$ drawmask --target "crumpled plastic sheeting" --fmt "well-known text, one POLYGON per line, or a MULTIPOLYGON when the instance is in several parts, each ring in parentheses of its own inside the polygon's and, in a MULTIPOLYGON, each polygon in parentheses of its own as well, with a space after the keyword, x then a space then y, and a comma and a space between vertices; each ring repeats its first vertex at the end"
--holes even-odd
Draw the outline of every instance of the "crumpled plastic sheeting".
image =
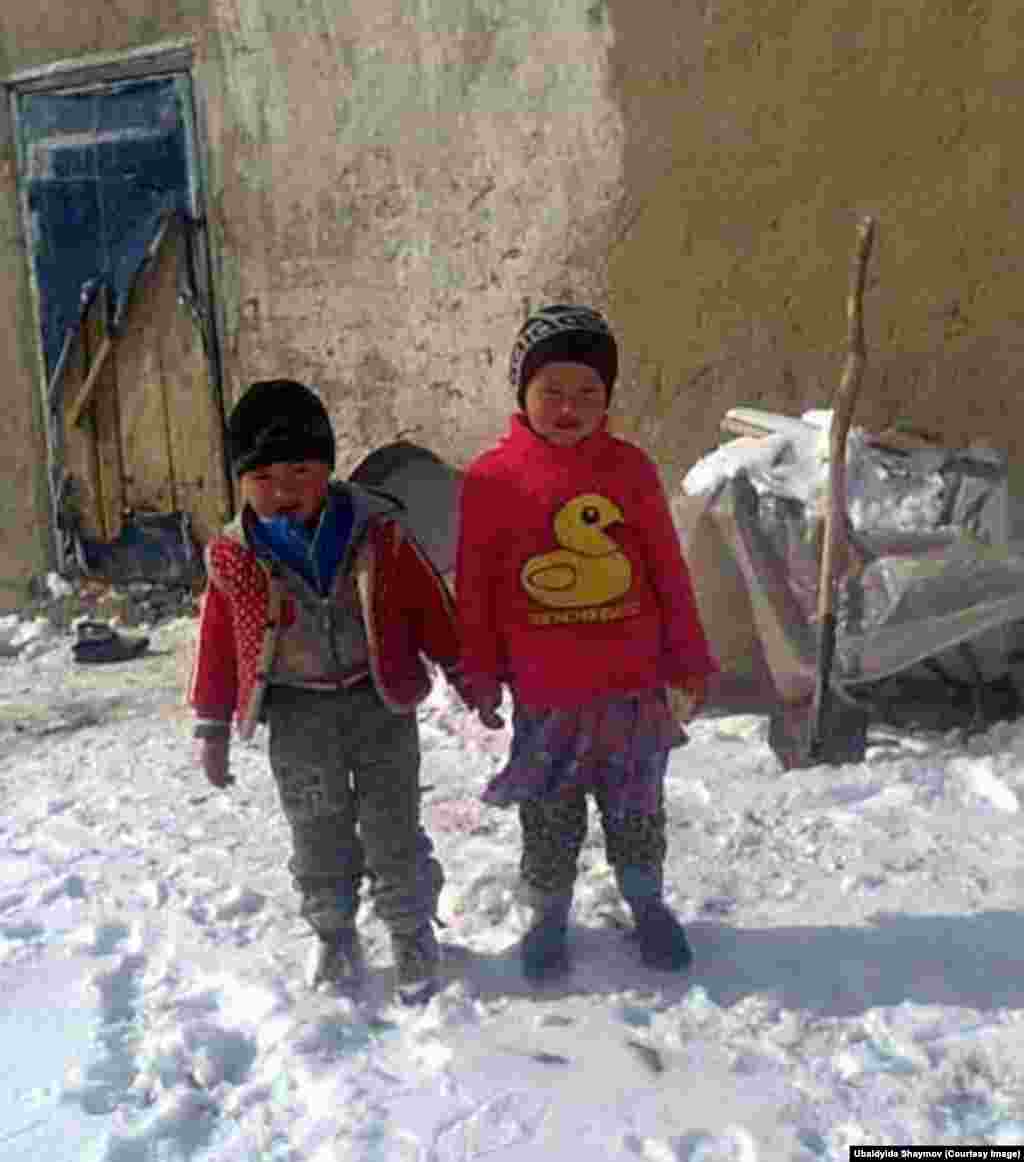
MULTIPOLYGON (((1006 539, 1008 515, 1005 504, 1005 459, 997 452, 981 446, 958 450, 925 447, 908 452, 882 448, 864 428, 852 427, 847 438, 847 501, 851 526, 858 531, 898 530, 919 531, 953 525, 983 534, 977 523, 983 509, 992 539, 1006 539)), ((760 495, 797 503, 817 512, 827 499, 831 410, 813 410, 798 419, 771 414, 772 433, 761 438, 742 437, 728 441, 694 464, 683 479, 683 491, 690 495, 706 495, 742 470, 760 495)))
MULTIPOLYGON (((927 448, 909 453, 876 447, 866 433, 857 429, 847 446, 851 525, 865 568, 841 581, 833 683, 838 687, 869 683, 900 673, 927 659, 945 659, 963 643, 969 643, 979 672, 987 680, 1006 673, 1018 623, 1024 618, 1024 545, 1010 543, 1011 513, 1005 457, 988 449, 927 448)), ((827 438, 830 413, 814 413, 814 420, 786 421, 770 436, 732 440, 694 466, 684 479, 686 493, 698 491, 727 551, 739 564, 748 593, 753 628, 763 648, 778 696, 788 703, 807 696, 809 674, 813 672, 818 568, 815 516, 827 481, 827 438)), ((712 611, 712 645, 715 623, 725 626, 729 611, 712 611)))
POLYGON ((844 626, 837 638, 836 680, 850 684, 890 677, 928 658, 936 658, 964 642, 970 644, 982 676, 990 680, 1006 672, 1016 636, 1009 629, 1024 618, 1024 557, 1004 547, 992 549, 966 534, 941 551, 922 557, 881 557, 869 565, 860 583, 866 598, 861 631, 844 626))

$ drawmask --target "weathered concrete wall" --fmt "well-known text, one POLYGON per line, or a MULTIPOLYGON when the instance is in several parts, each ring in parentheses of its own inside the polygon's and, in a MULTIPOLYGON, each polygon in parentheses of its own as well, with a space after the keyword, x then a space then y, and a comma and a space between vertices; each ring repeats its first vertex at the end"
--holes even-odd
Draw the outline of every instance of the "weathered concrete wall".
POLYGON ((1019 141, 1023 80, 1017 63, 1024 18, 1017 0, 983 0, 967 3, 795 0, 766 4, 719 0, 656 0, 644 5, 608 0, 615 37, 610 59, 626 127, 624 233, 612 250, 610 291, 613 314, 630 351, 635 423, 665 463, 679 470, 717 440, 716 426, 724 408, 740 403, 789 411, 828 403, 842 369, 847 268, 858 214, 876 214, 880 230, 865 307, 870 362, 856 419, 879 426, 904 419, 956 442, 987 435, 1024 462, 1024 407, 1017 384, 1024 365, 1024 261, 1020 248, 1024 167, 1019 141))

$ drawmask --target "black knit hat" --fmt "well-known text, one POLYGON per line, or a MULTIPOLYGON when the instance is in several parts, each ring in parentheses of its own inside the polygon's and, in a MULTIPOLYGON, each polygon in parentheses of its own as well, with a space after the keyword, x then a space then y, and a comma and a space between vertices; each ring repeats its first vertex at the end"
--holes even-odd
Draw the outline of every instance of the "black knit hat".
POLYGON ((326 462, 333 470, 335 462, 335 438, 328 415, 318 396, 303 384, 287 379, 275 379, 254 382, 237 402, 228 419, 227 427, 229 458, 236 475, 277 462, 311 460, 326 462))
POLYGON ((510 358, 509 379, 516 391, 519 408, 525 408, 525 391, 532 377, 547 362, 561 361, 582 363, 594 368, 606 386, 606 403, 610 400, 618 369, 617 344, 606 321, 600 313, 588 307, 554 303, 530 315, 517 335, 510 358))

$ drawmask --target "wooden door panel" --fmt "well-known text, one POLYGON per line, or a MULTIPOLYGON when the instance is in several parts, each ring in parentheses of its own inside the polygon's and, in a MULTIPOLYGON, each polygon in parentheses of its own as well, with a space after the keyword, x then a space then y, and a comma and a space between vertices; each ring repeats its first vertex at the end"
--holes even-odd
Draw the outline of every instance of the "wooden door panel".
POLYGON ((187 226, 177 218, 159 232, 129 297, 120 330, 106 342, 105 322, 109 312, 101 295, 97 295, 82 322, 79 338, 68 361, 63 383, 65 468, 72 475, 80 530, 88 538, 111 541, 121 532, 124 512, 188 512, 197 538, 204 543, 230 515, 230 494, 223 461, 223 419, 210 379, 210 369, 199 326, 179 300, 179 262, 187 260, 187 226))
POLYGON ((120 534, 125 503, 121 456, 120 413, 116 367, 113 360, 103 355, 103 342, 106 336, 106 322, 107 306, 103 294, 95 298, 93 306, 83 323, 83 337, 90 370, 102 358, 88 407, 94 420, 96 469, 98 478, 100 517, 104 537, 109 540, 120 534))
MULTIPOLYGON (((224 465, 222 413, 211 383, 208 362, 199 325, 183 305, 178 305, 176 292, 174 309, 164 314, 160 338, 165 364, 172 372, 164 380, 171 460, 174 465, 178 507, 190 514, 197 537, 203 543, 218 531, 230 514, 230 499, 224 465)), ((173 268, 184 259, 184 248, 190 243, 187 237, 180 235, 177 240, 169 238, 165 247, 173 268)))
POLYGON ((62 430, 64 471, 71 483, 71 508, 81 532, 87 536, 104 539, 108 536, 102 493, 99 456, 99 435, 95 405, 91 403, 76 416, 76 403, 90 371, 89 335, 98 330, 102 309, 100 298, 96 295, 82 323, 78 339, 73 345, 64 374, 61 397, 63 424, 62 430))
POLYGON ((46 85, 15 96, 19 169, 47 379, 44 403, 58 562, 63 570, 89 559, 82 543, 72 546, 72 529, 91 542, 116 541, 124 530, 124 511, 189 514, 196 533, 204 539, 230 515, 231 491, 222 448, 223 419, 206 238, 198 219, 200 203, 191 77, 176 51, 151 75, 103 66, 88 83, 46 85), (103 287, 83 322, 79 317, 80 294, 96 283, 103 287), (192 307, 205 318, 197 329, 192 307))
POLYGON ((161 334, 165 319, 177 312, 173 255, 164 244, 158 250, 150 267, 144 270, 132 290, 124 324, 113 353, 120 393, 122 457, 125 480, 125 502, 129 508, 141 511, 169 512, 176 507, 175 470, 171 459, 165 381, 175 370, 168 365, 161 334))

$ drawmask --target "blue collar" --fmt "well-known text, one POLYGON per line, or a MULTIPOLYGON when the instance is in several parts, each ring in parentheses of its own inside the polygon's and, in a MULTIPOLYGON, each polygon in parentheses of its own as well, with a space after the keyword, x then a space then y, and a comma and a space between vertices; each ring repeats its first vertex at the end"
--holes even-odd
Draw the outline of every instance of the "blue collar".
POLYGON ((354 508, 347 491, 332 489, 329 493, 315 529, 311 530, 304 523, 285 516, 257 519, 251 526, 252 534, 258 545, 279 561, 299 573, 323 597, 328 593, 349 546, 354 526, 354 508))

